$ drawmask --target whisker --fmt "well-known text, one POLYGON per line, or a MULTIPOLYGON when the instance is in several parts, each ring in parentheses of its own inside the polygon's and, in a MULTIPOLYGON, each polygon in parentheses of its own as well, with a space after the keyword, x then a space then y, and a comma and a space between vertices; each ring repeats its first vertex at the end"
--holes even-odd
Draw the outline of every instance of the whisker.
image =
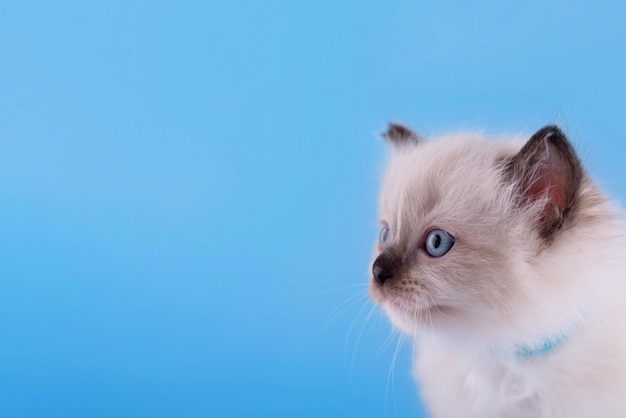
POLYGON ((367 297, 367 294, 361 291, 349 297, 338 305, 329 315, 329 318, 325 322, 302 346, 303 347, 309 344, 314 339, 327 327, 333 322, 344 312, 349 308, 358 302, 358 297, 367 297))
MULTIPOLYGON (((437 305, 434 299, 428 290, 424 290, 424 293, 430 302, 430 303, 433 308, 433 309, 438 310, 437 305)), ((431 335, 434 335, 434 327, 432 319, 432 315, 429 308, 428 313, 428 320, 431 330, 431 335)))
POLYGON ((389 385, 391 381, 392 396, 393 398, 394 415, 397 417, 397 407, 395 393, 395 367, 398 355, 402 344, 404 340, 404 336, 400 335, 395 348, 387 378, 385 393, 385 416, 387 416, 388 395, 389 385))
MULTIPOLYGON (((352 321, 350 326, 346 334, 344 341, 344 355, 347 348, 348 341, 353 329, 357 322, 360 318, 363 312, 367 306, 370 301, 369 299, 366 299, 362 304, 360 309, 355 317, 352 321)), ((367 315, 366 318, 364 319, 367 319, 367 315)))
POLYGON ((376 310, 377 306, 373 305, 364 320, 364 322, 360 329, 355 342, 354 348, 352 354, 350 365, 351 375, 352 375, 354 367, 354 363, 358 346, 366 326, 373 313, 376 310))
POLYGON ((355 299, 367 296, 367 292, 366 290, 362 290, 353 294, 345 299, 334 308, 329 314, 331 316, 336 315, 337 313, 345 308, 351 304, 355 299))

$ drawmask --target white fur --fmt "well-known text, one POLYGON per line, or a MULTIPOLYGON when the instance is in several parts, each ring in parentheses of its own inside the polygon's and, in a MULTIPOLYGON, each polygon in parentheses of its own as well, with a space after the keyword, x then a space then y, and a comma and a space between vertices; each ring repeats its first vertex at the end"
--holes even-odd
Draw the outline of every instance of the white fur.
POLYGON ((407 277, 407 284, 387 293, 372 283, 372 295, 398 327, 415 336, 416 351, 415 370, 427 408, 434 418, 509 418, 524 417, 557 418, 626 417, 626 228, 622 211, 599 192, 593 182, 584 177, 580 220, 557 236, 552 244, 543 247, 529 220, 537 214, 531 207, 525 212, 512 212, 514 190, 501 180, 502 173, 494 168, 494 161, 515 154, 523 144, 519 137, 509 141, 487 140, 476 134, 462 134, 395 148, 382 186, 380 218, 390 224, 390 240, 406 247, 431 226, 443 227, 458 238, 452 251, 440 259, 430 259, 419 254, 417 265, 407 277), (551 352, 528 358, 517 357, 514 350, 521 344, 533 346, 559 333, 566 338, 551 352), (453 306, 452 312, 412 311, 412 307, 422 308, 434 305, 453 306), (437 197, 431 202, 423 201, 431 191, 437 197), (486 245, 472 254, 474 243, 479 246, 486 245), (472 283, 476 283, 476 295, 471 290, 472 283), (482 262, 471 263, 473 255, 482 262))

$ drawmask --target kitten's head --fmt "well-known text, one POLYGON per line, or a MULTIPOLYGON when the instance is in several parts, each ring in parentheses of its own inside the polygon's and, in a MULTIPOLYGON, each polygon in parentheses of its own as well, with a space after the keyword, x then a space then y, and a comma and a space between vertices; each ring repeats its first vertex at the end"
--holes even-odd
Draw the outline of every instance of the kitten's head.
POLYGON ((396 325, 411 333, 422 325, 465 328, 500 323, 505 327, 525 307, 533 306, 537 293, 549 287, 534 269, 538 259, 551 252, 576 221, 584 173, 575 152, 562 132, 554 125, 543 128, 528 139, 488 140, 476 135, 447 136, 436 141, 425 141, 406 127, 392 124, 385 136, 392 147, 392 157, 382 185, 380 204, 381 233, 375 250, 370 287, 372 298, 381 305, 396 325))

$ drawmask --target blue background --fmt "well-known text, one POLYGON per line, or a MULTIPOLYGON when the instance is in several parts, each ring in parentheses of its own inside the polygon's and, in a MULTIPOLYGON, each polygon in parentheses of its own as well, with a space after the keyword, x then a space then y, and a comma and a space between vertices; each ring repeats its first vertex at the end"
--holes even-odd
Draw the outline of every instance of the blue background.
POLYGON ((505 2, 449 1, 258 1, 202 2, 180 1, 33 2, 0 2, 0 416, 117 417, 408 417, 422 414, 410 370, 410 342, 403 343, 367 298, 368 263, 377 234, 376 193, 386 148, 378 136, 388 120, 404 120, 425 136, 457 129, 484 129, 490 133, 531 131, 553 121, 567 129, 588 167, 615 197, 626 196, 623 141, 626 92, 626 11, 620 2, 548 1, 505 2))

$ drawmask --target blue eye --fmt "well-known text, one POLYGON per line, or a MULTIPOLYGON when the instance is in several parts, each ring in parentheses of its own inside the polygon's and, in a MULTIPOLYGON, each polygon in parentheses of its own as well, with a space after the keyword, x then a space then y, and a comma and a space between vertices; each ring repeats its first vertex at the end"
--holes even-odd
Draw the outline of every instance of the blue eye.
POLYGON ((379 236, 379 243, 382 249, 386 246, 387 241, 389 237, 389 227, 386 225, 384 225, 381 230, 379 236))
POLYGON ((441 229, 433 229, 427 234, 425 242, 425 248, 428 254, 433 257, 440 257, 446 254, 452 247, 455 242, 455 238, 451 235, 445 231, 441 229))

